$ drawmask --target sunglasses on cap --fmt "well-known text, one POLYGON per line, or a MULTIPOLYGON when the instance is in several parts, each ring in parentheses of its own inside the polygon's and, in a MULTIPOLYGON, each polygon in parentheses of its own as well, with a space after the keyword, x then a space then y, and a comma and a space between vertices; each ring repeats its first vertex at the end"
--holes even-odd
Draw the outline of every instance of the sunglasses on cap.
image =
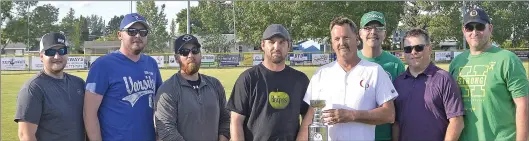
POLYGON ((420 45, 411 46, 407 46, 403 47, 405 53, 411 53, 414 48, 416 52, 420 52, 423 51, 426 45, 422 44, 418 44, 420 45))
POLYGON ((139 33, 141 37, 143 37, 147 36, 149 31, 146 29, 141 29, 129 28, 122 31, 126 31, 129 36, 135 36, 139 33))
POLYGON ((475 30, 480 31, 484 31, 486 27, 486 25, 485 24, 477 23, 475 24, 468 24, 464 26, 466 27, 464 27, 466 32, 471 32, 475 30))
POLYGON ((55 56, 57 52, 60 56, 68 54, 68 50, 67 47, 62 47, 64 48, 56 49, 51 49, 51 48, 44 51, 44 55, 49 56, 55 56))
POLYGON ((196 47, 195 47, 191 49, 186 48, 182 48, 178 50, 178 54, 180 54, 182 56, 188 56, 190 52, 195 55, 199 53, 200 53, 200 49, 196 47))

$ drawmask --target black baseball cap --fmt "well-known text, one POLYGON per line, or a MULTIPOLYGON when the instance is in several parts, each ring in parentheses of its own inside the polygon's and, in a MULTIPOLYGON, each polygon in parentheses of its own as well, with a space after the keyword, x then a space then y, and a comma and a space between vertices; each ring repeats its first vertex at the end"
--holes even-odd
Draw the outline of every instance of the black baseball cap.
POLYGON ((468 25, 466 24, 473 22, 484 24, 490 24, 490 19, 488 15, 484 10, 479 8, 474 8, 476 9, 470 9, 470 11, 465 14, 464 19, 464 25, 468 25))
POLYGON ((42 52, 46 50, 54 47, 61 46, 68 47, 68 44, 66 38, 63 34, 55 32, 50 32, 52 33, 48 33, 41 37, 40 46, 40 50, 38 51, 42 52))
POLYGON ((275 36, 279 36, 286 39, 286 40, 290 41, 291 39, 290 35, 286 28, 283 25, 279 24, 270 24, 263 33, 262 38, 262 40, 268 40, 275 36))
POLYGON ((181 36, 179 36, 176 40, 175 38, 174 45, 174 52, 177 53, 178 53, 178 50, 186 44, 195 44, 199 49, 201 46, 201 45, 196 37, 190 34, 185 34, 181 36))

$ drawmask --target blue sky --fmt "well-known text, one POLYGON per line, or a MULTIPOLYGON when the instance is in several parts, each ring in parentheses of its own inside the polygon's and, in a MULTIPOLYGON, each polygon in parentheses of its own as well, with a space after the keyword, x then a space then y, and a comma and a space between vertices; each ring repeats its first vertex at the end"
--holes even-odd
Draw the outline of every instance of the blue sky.
MULTIPOLYGON (((130 1, 39 1, 37 5, 41 5, 50 4, 58 8, 59 8, 59 21, 66 15, 70 8, 73 8, 75 11, 75 16, 79 17, 80 15, 87 16, 94 14, 102 16, 106 23, 115 15, 123 15, 131 12, 130 1)), ((165 12, 168 23, 168 28, 171 20, 176 18, 176 14, 182 9, 187 8, 187 1, 156 1, 155 3, 159 8, 162 4, 166 4, 165 12)), ((132 12, 136 12, 136 1, 132 1, 132 12)), ((198 1, 191 1, 191 6, 198 6, 198 1)))

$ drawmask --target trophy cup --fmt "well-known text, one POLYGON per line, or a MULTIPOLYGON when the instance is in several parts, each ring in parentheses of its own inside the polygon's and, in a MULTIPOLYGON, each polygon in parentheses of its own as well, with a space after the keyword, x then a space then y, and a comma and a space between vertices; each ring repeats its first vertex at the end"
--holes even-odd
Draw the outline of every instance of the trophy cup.
POLYGON ((321 115, 322 117, 322 110, 326 105, 326 101, 324 100, 318 99, 316 100, 310 100, 310 106, 315 109, 313 110, 315 111, 313 121, 309 126, 309 141, 327 141, 328 139, 328 126, 323 123, 322 120, 321 115))

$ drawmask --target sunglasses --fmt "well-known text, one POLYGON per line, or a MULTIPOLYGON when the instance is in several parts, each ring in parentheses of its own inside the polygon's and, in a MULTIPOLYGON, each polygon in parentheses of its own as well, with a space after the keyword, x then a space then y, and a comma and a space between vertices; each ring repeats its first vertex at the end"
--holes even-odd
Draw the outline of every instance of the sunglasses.
POLYGON ((149 31, 146 29, 141 29, 130 28, 123 30, 127 32, 129 36, 135 36, 139 33, 141 37, 143 37, 147 36, 147 35, 149 31))
POLYGON ((51 49, 51 48, 44 51, 44 54, 47 56, 55 56, 57 52, 60 56, 65 55, 69 52, 68 51, 67 47, 62 47, 64 48, 56 49, 51 49))
POLYGON ((486 25, 484 24, 467 24, 466 26, 465 24, 465 28, 464 26, 466 32, 471 32, 475 30, 480 31, 484 31, 486 27, 486 25))
POLYGON ((426 45, 422 44, 418 45, 412 46, 407 46, 403 47, 405 53, 411 53, 414 48, 416 52, 419 52, 423 51, 426 45))
POLYGON ((182 56, 188 56, 190 52, 195 55, 199 53, 200 53, 200 49, 196 47, 191 49, 186 48, 182 48, 178 50, 178 54, 180 54, 182 56))

